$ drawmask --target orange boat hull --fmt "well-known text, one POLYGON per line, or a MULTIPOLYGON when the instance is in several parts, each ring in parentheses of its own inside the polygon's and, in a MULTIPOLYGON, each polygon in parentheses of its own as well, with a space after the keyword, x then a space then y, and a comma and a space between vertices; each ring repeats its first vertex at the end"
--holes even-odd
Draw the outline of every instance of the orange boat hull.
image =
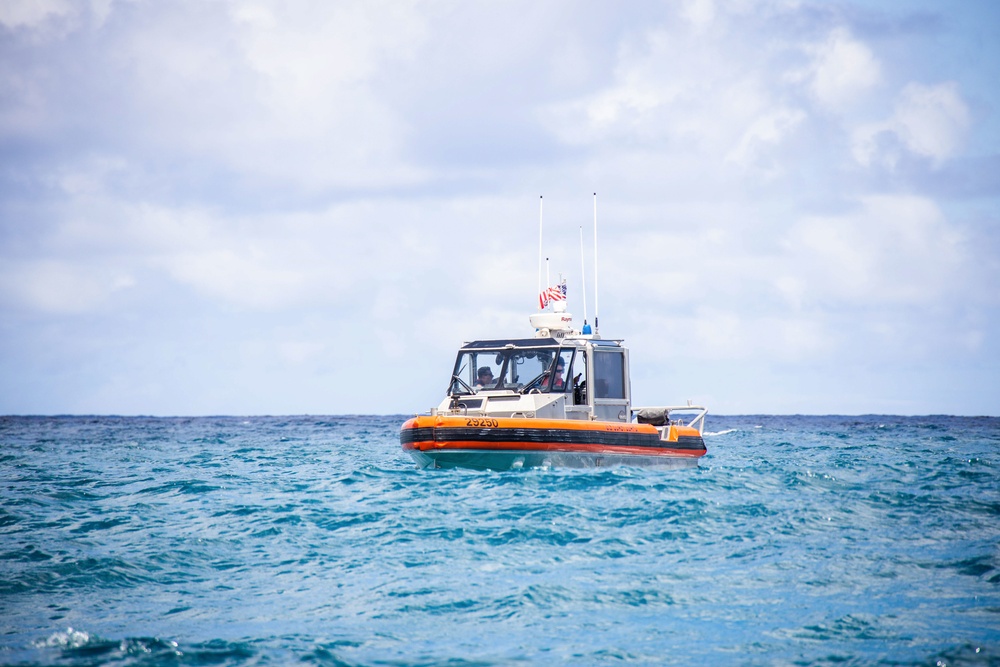
POLYGON ((653 425, 631 423, 523 418, 501 418, 433 415, 413 417, 402 425, 400 435, 401 445, 421 467, 460 467, 497 470, 536 467, 606 467, 620 465, 671 467, 693 467, 706 452, 704 442, 697 428, 670 426, 665 440, 653 425))

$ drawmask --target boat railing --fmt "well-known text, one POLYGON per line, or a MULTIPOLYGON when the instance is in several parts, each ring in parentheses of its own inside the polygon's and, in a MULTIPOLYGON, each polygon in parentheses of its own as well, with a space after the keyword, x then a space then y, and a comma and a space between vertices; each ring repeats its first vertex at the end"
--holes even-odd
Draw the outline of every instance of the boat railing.
POLYGON ((707 413, 707 408, 703 406, 689 405, 677 406, 643 406, 630 408, 631 416, 630 421, 637 421, 638 413, 644 411, 648 412, 657 411, 661 411, 668 416, 669 423, 673 423, 695 428, 702 434, 704 426, 704 419, 707 413), (673 414, 674 412, 684 413, 685 419, 688 413, 697 412, 689 420, 679 419, 674 419, 673 414))

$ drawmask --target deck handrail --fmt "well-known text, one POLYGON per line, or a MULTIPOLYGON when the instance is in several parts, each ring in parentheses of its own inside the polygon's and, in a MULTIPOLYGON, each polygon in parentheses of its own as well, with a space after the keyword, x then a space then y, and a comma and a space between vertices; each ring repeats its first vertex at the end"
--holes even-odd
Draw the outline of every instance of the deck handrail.
POLYGON ((668 415, 673 411, 684 412, 698 411, 698 414, 690 421, 685 425, 697 428, 699 433, 703 433, 704 419, 707 413, 707 407, 688 404, 689 405, 665 406, 648 406, 630 407, 631 414, 630 421, 635 421, 637 413, 643 410, 665 410, 668 415))

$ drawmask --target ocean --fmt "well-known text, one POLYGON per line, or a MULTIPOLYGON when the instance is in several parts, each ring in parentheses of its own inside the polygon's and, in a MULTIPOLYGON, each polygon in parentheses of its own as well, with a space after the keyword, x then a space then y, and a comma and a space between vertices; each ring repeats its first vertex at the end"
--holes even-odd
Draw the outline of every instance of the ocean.
POLYGON ((597 470, 539 469, 505 473, 417 469, 398 443, 401 416, 154 418, 132 417, 0 417, 0 665, 451 665, 1000 665, 1000 418, 862 416, 708 416, 705 455, 695 469, 666 471, 623 467, 597 470))

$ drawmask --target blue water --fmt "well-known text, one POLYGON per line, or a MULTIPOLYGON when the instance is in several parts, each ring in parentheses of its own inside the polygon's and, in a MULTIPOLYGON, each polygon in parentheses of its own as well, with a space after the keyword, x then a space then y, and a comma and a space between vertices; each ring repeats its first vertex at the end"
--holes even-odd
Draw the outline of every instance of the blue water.
POLYGON ((113 418, 0 418, 0 665, 605 665, 609 664, 862 665, 1000 664, 1000 419, 948 417, 710 417, 707 428, 708 452, 696 470, 537 470, 502 473, 416 469, 397 444, 401 417, 113 418))

